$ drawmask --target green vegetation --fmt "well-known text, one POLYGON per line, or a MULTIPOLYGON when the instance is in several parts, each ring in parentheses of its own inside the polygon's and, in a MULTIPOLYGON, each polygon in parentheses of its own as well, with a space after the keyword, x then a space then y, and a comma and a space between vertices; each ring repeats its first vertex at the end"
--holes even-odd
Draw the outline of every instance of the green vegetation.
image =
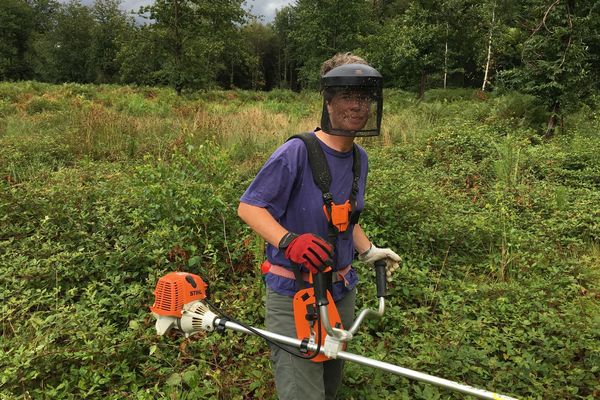
MULTIPOLYGON (((263 244, 236 217, 237 200, 269 153, 289 135, 315 127, 321 107, 316 93, 215 91, 177 95, 165 88, 26 83, 0 85, 0 398, 181 399, 269 399, 275 397, 267 348, 261 340, 237 334, 157 337, 149 310, 156 280, 170 270, 184 270, 206 276, 214 302, 240 319, 262 327, 264 290, 259 273, 263 244)), ((527 399, 594 399, 600 394, 600 98, 571 113, 551 140, 541 140, 548 116, 535 97, 511 93, 492 97, 470 90, 428 91, 420 102, 398 89, 387 91, 383 134, 378 138, 360 140, 370 153, 370 179, 363 225, 376 243, 398 249, 404 260, 389 294, 390 305, 384 320, 367 322, 348 350, 453 380, 527 399)), ((465 397, 349 363, 341 399, 432 399, 465 397)), ((358 305, 375 305, 372 272, 357 262, 362 277, 358 305)))
POLYGON ((320 65, 335 53, 351 51, 366 57, 384 76, 387 86, 417 92, 421 98, 427 88, 459 87, 516 90, 536 96, 553 115, 548 122, 551 133, 561 117, 600 89, 600 47, 597 40, 600 29, 598 2, 593 0, 565 1, 529 0, 525 1, 487 0, 296 0, 278 10, 272 22, 264 24, 247 10, 253 4, 239 0, 147 0, 134 20, 119 0, 67 1, 51 0, 3 0, 0 4, 0 32, 5 39, 0 45, 0 80, 39 80, 49 82, 120 83, 174 87, 178 92, 219 87, 270 90, 276 88, 315 88, 318 83, 320 65))

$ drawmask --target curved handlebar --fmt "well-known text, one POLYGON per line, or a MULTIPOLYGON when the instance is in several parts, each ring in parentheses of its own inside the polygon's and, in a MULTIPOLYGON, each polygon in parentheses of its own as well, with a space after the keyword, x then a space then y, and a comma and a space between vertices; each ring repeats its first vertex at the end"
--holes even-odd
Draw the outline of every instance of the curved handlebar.
POLYGON ((376 276, 377 297, 379 298, 379 305, 377 310, 367 309, 362 309, 352 326, 347 330, 341 330, 330 326, 326 303, 322 303, 319 297, 321 292, 327 302, 325 289, 328 286, 324 284, 325 278, 323 277, 321 281, 317 277, 324 274, 318 274, 314 281, 315 289, 315 294, 321 315, 323 325, 328 335, 341 340, 346 341, 351 339, 353 335, 357 332, 364 319, 371 316, 378 317, 382 317, 385 310, 385 300, 387 287, 386 264, 386 260, 377 260, 374 265, 376 276))

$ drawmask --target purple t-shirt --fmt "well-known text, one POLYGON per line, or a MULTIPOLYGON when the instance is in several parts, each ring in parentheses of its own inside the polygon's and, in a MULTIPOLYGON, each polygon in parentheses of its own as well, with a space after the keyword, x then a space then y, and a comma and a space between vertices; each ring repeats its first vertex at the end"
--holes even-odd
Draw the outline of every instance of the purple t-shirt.
MULTIPOLYGON (((305 233, 314 233, 327 240, 328 234, 328 223, 323 210, 322 193, 314 182, 305 144, 299 139, 295 138, 286 142, 274 152, 259 172, 240 200, 245 203, 267 209, 274 218, 284 227, 290 231, 300 234, 305 233)), ((319 140, 326 157, 332 177, 332 182, 330 188, 335 204, 342 204, 349 200, 353 177, 352 169, 353 161, 353 151, 341 152, 332 149, 319 140)), ((342 269, 352 263, 354 252, 352 233, 354 225, 350 225, 346 232, 339 234, 335 249, 334 270, 342 269)), ((295 280, 268 273, 265 278, 268 287, 282 295, 293 296, 296 292, 295 280)), ((347 285, 343 280, 334 283, 332 296, 336 302, 356 286, 359 277, 352 268, 346 276, 347 285)), ((361 211, 364 207, 364 197, 368 166, 367 155, 363 148, 359 147, 361 158, 361 173, 357 198, 357 208, 361 211)), ((290 261, 274 246, 267 244, 267 259, 273 264, 290 268, 290 261)))

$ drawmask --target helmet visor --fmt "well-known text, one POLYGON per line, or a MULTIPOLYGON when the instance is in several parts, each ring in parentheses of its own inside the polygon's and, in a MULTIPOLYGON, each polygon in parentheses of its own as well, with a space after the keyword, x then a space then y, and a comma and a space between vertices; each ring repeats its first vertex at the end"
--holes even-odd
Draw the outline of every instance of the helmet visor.
POLYGON ((346 86, 328 88, 324 90, 324 101, 321 125, 323 130, 330 134, 341 136, 375 136, 379 134, 379 130, 381 119, 382 100, 380 90, 375 87, 368 87, 346 86))

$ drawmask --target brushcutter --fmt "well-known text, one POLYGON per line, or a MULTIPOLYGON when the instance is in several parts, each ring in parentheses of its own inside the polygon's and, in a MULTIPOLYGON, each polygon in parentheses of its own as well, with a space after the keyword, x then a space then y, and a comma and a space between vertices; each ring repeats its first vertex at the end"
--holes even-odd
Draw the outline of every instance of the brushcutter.
POLYGON ((186 336, 202 331, 209 332, 230 330, 258 336, 288 351, 284 346, 295 349, 294 355, 317 362, 329 359, 340 359, 365 365, 407 378, 412 379, 484 399, 516 400, 515 398, 470 386, 345 351, 346 345, 354 336, 365 319, 373 317, 382 318, 385 308, 386 286, 385 262, 377 262, 375 266, 378 303, 378 309, 374 310, 366 308, 360 311, 352 326, 347 330, 342 326, 334 303, 327 289, 331 274, 321 273, 314 276, 313 286, 299 291, 294 298, 294 313, 298 338, 293 338, 249 326, 226 315, 207 299, 207 286, 200 276, 184 272, 171 272, 158 280, 154 294, 155 300, 151 310, 156 318, 156 328, 158 335, 164 335, 172 329, 180 331, 186 336))

